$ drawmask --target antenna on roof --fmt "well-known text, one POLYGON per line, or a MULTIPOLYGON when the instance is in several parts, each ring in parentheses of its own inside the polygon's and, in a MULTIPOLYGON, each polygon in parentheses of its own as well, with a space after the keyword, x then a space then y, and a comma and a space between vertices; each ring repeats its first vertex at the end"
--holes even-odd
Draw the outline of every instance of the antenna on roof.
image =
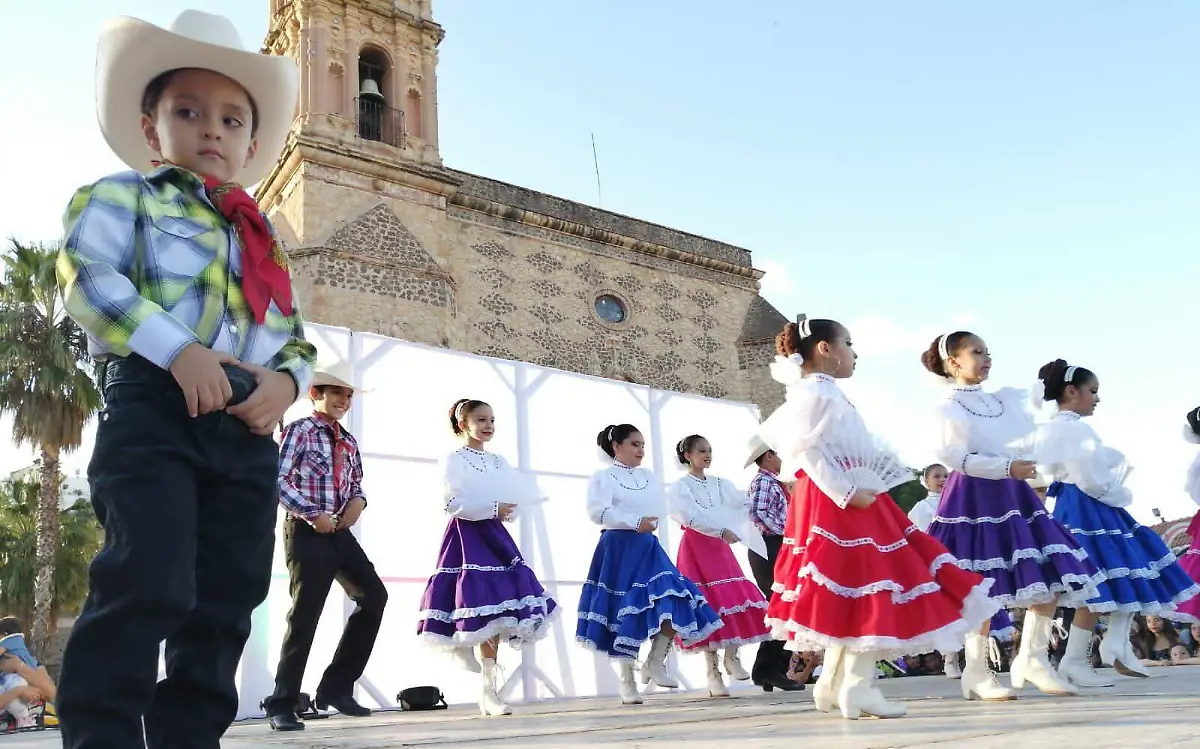
POLYGON ((594 133, 591 133, 591 139, 593 152, 594 168, 596 179, 598 197, 597 198, 597 206, 602 207, 602 194, 597 152, 595 142, 594 133))

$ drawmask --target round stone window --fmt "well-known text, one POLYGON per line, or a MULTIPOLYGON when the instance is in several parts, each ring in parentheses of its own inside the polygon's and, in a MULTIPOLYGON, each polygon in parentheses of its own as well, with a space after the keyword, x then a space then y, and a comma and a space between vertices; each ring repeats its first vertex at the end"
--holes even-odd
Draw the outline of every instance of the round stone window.
POLYGON ((606 322, 613 324, 619 324, 625 321, 627 315, 625 304, 615 296, 609 294, 605 294, 598 297, 595 302, 595 311, 598 317, 606 322))

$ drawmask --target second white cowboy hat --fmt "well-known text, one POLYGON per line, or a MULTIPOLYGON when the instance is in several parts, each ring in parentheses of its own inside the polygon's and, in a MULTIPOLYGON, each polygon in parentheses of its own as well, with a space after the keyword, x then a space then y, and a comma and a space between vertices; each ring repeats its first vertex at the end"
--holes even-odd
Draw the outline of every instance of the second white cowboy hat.
POLYGON ((353 372, 350 366, 344 362, 340 361, 327 366, 318 366, 310 387, 331 386, 342 387, 353 391, 357 393, 370 392, 370 389, 355 386, 350 382, 354 379, 353 372))
POLYGON ((257 109, 257 151, 237 177, 246 188, 266 177, 280 155, 298 105, 298 66, 289 58, 247 51, 232 23, 226 18, 194 10, 184 10, 166 30, 137 18, 121 17, 107 22, 101 32, 96 63, 97 112, 102 133, 115 154, 130 167, 143 173, 153 170, 152 161, 162 158, 145 144, 141 124, 143 95, 149 83, 161 74, 175 69, 198 68, 215 71, 239 83, 249 93, 257 109))
POLYGON ((749 468, 760 457, 772 449, 758 435, 754 435, 750 440, 748 445, 749 451, 749 456, 743 466, 749 468))

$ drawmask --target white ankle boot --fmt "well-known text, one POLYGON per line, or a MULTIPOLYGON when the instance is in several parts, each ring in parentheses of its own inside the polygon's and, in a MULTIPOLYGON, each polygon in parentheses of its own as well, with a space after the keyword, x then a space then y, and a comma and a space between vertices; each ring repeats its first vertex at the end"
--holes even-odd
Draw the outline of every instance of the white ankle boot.
POLYGON ((1150 675, 1133 651, 1129 636, 1130 627, 1133 617, 1132 612, 1115 612, 1110 615, 1108 628, 1100 643, 1100 654, 1102 662, 1113 666, 1116 671, 1124 676, 1140 678, 1148 678, 1150 675))
POLYGON ((678 682, 667 673, 666 666, 666 660, 670 650, 672 639, 660 633, 654 636, 646 661, 643 665, 642 682, 647 683, 653 682, 660 687, 669 688, 678 688, 678 682))
POLYGON ((944 668, 944 673, 947 678, 953 680, 957 680, 962 678, 962 671, 958 662, 958 652, 941 652, 943 660, 944 668))
POLYGON ((619 662, 621 680, 620 687, 620 695, 622 704, 642 704, 643 700, 636 683, 634 661, 624 659, 619 662))
POLYGON ((501 686, 499 682, 498 666, 495 659, 485 658, 482 663, 483 689, 479 702, 481 713, 485 716, 493 716, 508 715, 512 713, 511 708, 500 699, 498 692, 501 686))
POLYGON ((711 697, 728 697, 730 693, 723 679, 719 666, 718 654, 713 651, 706 651, 705 655, 707 663, 707 685, 711 697))
POLYGON ((1058 674, 1060 678, 1079 687, 1113 687, 1113 682, 1099 674, 1091 665, 1088 658, 1092 632, 1072 625, 1068 636, 1066 651, 1058 667, 1058 674))
POLYGON ((1026 682, 1030 682, 1042 692, 1046 694, 1063 696, 1079 694, 1076 687, 1060 678, 1049 663, 1048 652, 1050 633, 1053 621, 1050 617, 1039 615, 1031 609, 1026 612, 1020 649, 1010 665, 1010 675, 1013 687, 1018 690, 1022 689, 1026 682))
POLYGON ((820 674, 813 688, 813 695, 814 705, 818 711, 827 713, 837 706, 838 702, 837 698, 842 679, 841 672, 843 665, 844 647, 828 647, 824 652, 820 674))
POLYGON ((907 715, 904 704, 888 702, 874 684, 875 674, 876 654, 845 651, 842 655, 842 679, 838 692, 837 700, 843 717, 849 720, 856 720, 863 715, 885 718, 898 718, 907 715))
POLYGON ((972 632, 965 639, 965 666, 961 673, 961 686, 963 697, 968 700, 997 701, 1011 700, 1016 698, 1014 693, 1000 684, 988 663, 988 654, 989 638, 976 632, 972 632))
POLYGON ((724 654, 723 663, 725 671, 729 676, 738 681, 745 681, 750 679, 750 674, 745 670, 740 661, 738 648, 732 647, 726 649, 724 654))
POLYGON ((481 673, 482 669, 480 664, 475 656, 473 647, 461 647, 455 648, 452 652, 452 656, 457 663, 465 670, 472 673, 481 673))

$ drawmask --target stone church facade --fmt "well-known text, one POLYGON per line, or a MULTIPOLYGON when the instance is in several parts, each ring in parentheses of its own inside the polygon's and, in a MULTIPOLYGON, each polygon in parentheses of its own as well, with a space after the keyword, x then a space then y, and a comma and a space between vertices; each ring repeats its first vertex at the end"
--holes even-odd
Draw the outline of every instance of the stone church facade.
POLYGON ((295 59, 302 70, 298 117, 280 162, 258 188, 258 197, 286 240, 299 298, 310 320, 465 351, 639 383, 657 388, 751 402, 768 414, 784 396, 765 366, 773 355, 773 338, 786 319, 757 293, 761 272, 753 268, 748 250, 447 167, 438 154, 436 51, 445 31, 432 19, 430 0, 270 0, 271 22, 263 50, 295 59))

